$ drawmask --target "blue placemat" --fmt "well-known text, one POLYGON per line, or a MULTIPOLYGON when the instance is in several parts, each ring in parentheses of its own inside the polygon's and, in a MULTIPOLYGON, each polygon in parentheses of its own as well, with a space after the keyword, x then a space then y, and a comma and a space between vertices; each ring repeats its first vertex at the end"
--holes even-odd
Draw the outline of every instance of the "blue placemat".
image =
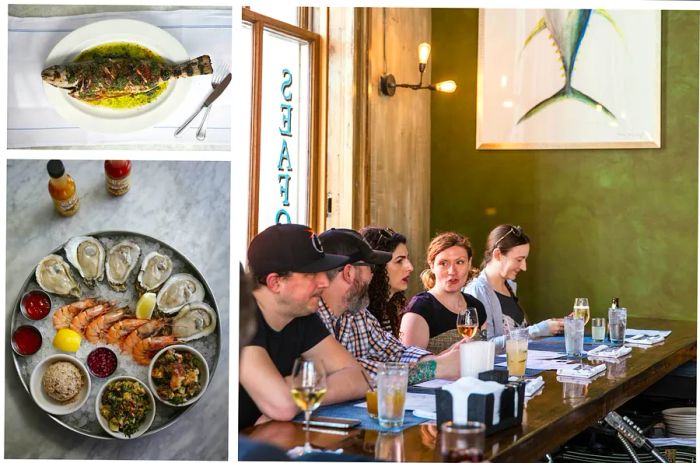
MULTIPOLYGON (((357 401, 346 402, 338 404, 322 406, 313 413, 313 416, 319 416, 337 418, 355 419, 360 420, 359 428, 370 430, 383 431, 387 430, 380 427, 378 421, 369 417, 366 408, 353 406, 356 404, 364 402, 364 400, 355 400, 357 401)), ((404 417, 404 425, 399 429, 394 429, 391 431, 403 431, 403 430, 427 421, 427 419, 415 417, 411 411, 406 410, 404 417)), ((294 420, 295 422, 304 423, 304 416, 301 412, 294 420)))
MULTIPOLYGON (((553 337, 539 338, 536 340, 530 340, 528 343, 528 349, 554 352, 561 353, 566 353, 564 336, 551 336, 553 337)), ((587 351, 592 349, 602 344, 606 344, 603 342, 593 341, 590 336, 584 336, 584 350, 587 351)))

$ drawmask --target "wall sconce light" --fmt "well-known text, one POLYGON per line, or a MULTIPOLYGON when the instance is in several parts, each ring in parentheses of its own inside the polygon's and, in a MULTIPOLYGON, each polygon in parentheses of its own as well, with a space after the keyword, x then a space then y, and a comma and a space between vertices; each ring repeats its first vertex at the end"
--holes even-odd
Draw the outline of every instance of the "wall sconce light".
POLYGON ((419 45, 419 66, 420 78, 418 84, 397 84, 393 74, 385 74, 381 76, 379 88, 381 94, 387 96, 394 96, 397 87, 406 88, 417 90, 425 89, 447 93, 452 93, 456 90, 457 86, 455 82, 451 80, 440 82, 436 84, 423 85, 423 75, 426 68, 431 49, 430 44, 424 42, 419 45))

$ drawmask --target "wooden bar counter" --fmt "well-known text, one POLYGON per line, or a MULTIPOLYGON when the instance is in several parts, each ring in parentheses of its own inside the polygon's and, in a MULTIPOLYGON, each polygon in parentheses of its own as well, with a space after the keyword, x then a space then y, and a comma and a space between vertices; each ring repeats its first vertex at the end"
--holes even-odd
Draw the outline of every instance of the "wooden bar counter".
MULTIPOLYGON (((559 382, 554 371, 541 373, 546 382, 543 391, 526 401, 523 424, 500 432, 486 438, 485 457, 494 462, 532 462, 551 451, 645 390, 681 364, 696 358, 696 323, 691 321, 672 321, 657 319, 630 319, 627 327, 638 329, 672 330, 672 334, 662 343, 646 348, 634 347, 631 354, 618 363, 607 363, 607 371, 589 385, 559 382)), ((394 434, 358 429, 347 431, 326 430, 310 433, 311 444, 315 447, 330 450, 342 448, 345 453, 357 454, 397 461, 440 461, 439 442, 435 424, 422 424, 394 434)), ((286 422, 270 422, 242 431, 250 437, 288 449, 304 443, 304 433, 302 424, 286 422)))

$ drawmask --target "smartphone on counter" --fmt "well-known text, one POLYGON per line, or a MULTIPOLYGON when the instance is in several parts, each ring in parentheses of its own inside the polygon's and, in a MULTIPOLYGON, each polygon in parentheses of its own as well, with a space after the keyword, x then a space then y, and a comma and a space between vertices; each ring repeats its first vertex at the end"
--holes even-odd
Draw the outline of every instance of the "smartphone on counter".
POLYGON ((354 419, 335 418, 327 417, 312 417, 309 422, 311 426, 315 426, 337 428, 345 429, 354 427, 360 425, 360 420, 354 419))

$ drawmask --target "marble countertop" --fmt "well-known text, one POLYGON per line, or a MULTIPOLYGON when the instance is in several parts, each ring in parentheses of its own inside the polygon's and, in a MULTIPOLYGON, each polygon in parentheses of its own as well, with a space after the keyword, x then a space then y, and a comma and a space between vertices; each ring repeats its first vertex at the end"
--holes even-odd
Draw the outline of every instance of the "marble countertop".
POLYGON ((155 434, 131 441, 103 440, 86 437, 62 427, 37 407, 20 382, 9 346, 5 350, 5 458, 28 458, 178 460, 226 460, 228 444, 229 306, 230 168, 229 162, 166 162, 134 161, 131 178, 131 190, 123 197, 114 198, 105 190, 103 161, 64 160, 66 171, 76 180, 81 206, 76 216, 65 218, 55 213, 47 188, 46 160, 7 160, 6 284, 6 340, 8 340, 14 302, 24 282, 40 259, 72 236, 105 230, 127 230, 149 235, 166 243, 183 253, 201 273, 213 292, 218 306, 223 340, 217 369, 204 396, 189 412, 171 426, 155 434))

